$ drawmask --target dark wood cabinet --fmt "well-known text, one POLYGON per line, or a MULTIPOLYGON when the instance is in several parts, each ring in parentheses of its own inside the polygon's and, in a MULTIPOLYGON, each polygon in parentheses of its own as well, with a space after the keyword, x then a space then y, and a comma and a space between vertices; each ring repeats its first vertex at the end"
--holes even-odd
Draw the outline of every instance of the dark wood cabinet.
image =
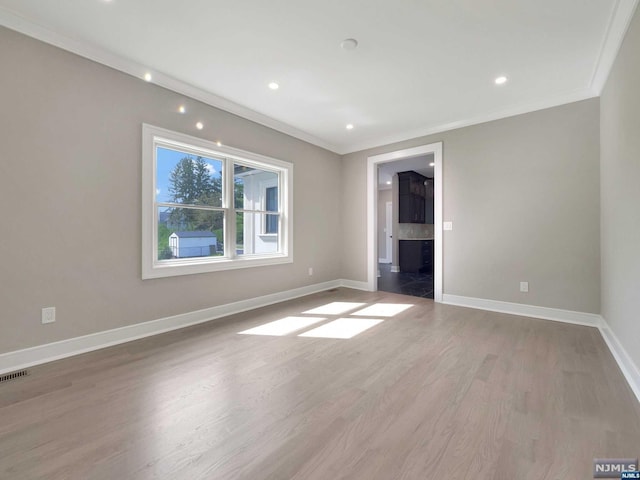
POLYGON ((426 177, 413 171, 398 172, 399 188, 399 223, 433 223, 433 180, 426 177))
POLYGON ((422 242, 422 267, 421 273, 433 274, 434 270, 434 240, 427 240, 422 242))
POLYGON ((425 219, 424 223, 429 224, 434 224, 434 178, 426 178, 425 189, 426 194, 425 197, 425 219))
POLYGON ((400 271, 404 273, 408 272, 433 274, 434 266, 434 240, 399 240, 399 263, 400 271))

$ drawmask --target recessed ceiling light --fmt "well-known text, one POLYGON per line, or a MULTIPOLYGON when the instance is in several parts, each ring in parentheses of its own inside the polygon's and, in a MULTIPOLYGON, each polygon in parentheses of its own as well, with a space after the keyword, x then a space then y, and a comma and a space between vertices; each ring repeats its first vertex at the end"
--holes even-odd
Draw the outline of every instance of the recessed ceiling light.
POLYGON ((345 50, 350 51, 356 49, 358 45, 358 41, 356 39, 350 38, 346 38, 348 39, 343 40, 340 45, 345 50))
POLYGON ((198 122, 196 123, 196 127, 198 130, 202 130, 204 127, 204 126, 202 122, 198 122))
POLYGON ((178 109, 178 112, 182 114, 186 113, 186 107, 184 105, 180 105, 178 109))
POLYGON ((392 182, 391 181, 387 181, 386 183, 387 185, 391 185, 392 182))
POLYGON ((148 72, 144 74, 144 80, 151 83, 152 77, 151 73, 148 72))
POLYGON ((435 164, 436 163, 432 162, 430 163, 429 164, 430 168, 431 167, 435 166, 435 164))
POLYGON ((279 84, 275 82, 272 82, 268 85, 271 90, 277 90, 279 88, 279 84))
POLYGON ((352 130, 354 127, 354 125, 352 124, 347 124, 346 127, 347 130, 352 130))
POLYGON ((494 81, 496 85, 502 85, 506 83, 508 79, 507 78, 506 76, 500 76, 496 78, 495 79, 494 81))
POLYGON ((219 141, 217 141, 216 144, 218 147, 222 146, 222 143, 219 141))

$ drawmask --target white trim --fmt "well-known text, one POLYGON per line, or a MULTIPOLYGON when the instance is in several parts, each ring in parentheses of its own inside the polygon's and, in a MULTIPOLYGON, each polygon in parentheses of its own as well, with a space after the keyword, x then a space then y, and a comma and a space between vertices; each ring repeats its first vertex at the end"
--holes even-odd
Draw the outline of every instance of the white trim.
POLYGON ((604 318, 601 319, 600 332, 605 342, 609 348, 620 369, 639 402, 640 402, 640 368, 636 365, 604 318))
POLYGON ((345 288, 349 288, 358 290, 367 291, 371 291, 367 282, 357 281, 345 279, 341 279, 340 282, 340 286, 345 288))
MULTIPOLYGON (((352 144, 333 144, 297 128, 158 71, 152 71, 154 84, 257 123, 341 155, 455 129, 531 112, 586 99, 599 95, 607 78, 639 0, 618 0, 603 41, 601 51, 594 69, 593 77, 588 87, 562 93, 550 98, 525 103, 500 110, 448 123, 422 128, 352 144)), ((38 24, 0 6, 0 25, 141 79, 150 70, 147 66, 113 53, 84 41, 79 41, 38 24)))
POLYGON ((146 72, 152 73, 153 79, 152 83, 220 109, 294 137, 333 152, 338 152, 338 147, 304 131, 246 107, 180 80, 174 77, 158 71, 151 70, 145 65, 119 55, 85 41, 79 41, 38 24, 0 6, 0 25, 75 54, 133 76, 142 80, 146 72))
POLYGON ((159 319, 42 345, 6 353, 0 355, 0 374, 6 373, 40 364, 49 362, 123 343, 218 319, 246 311, 270 305, 339 287, 366 290, 366 283, 349 280, 342 280, 338 279, 254 298, 159 319))
MULTIPOLYGON (((378 204, 377 197, 377 170, 378 164, 429 154, 434 154, 434 182, 434 241, 435 245, 434 258, 434 301, 441 302, 443 290, 442 232, 443 178, 442 172, 443 150, 442 141, 411 148, 389 152, 368 157, 367 162, 367 276, 368 290, 373 291, 377 290, 377 213, 378 204)), ((399 272, 398 265, 391 266, 391 272, 399 272)))
MULTIPOLYGON (((214 307, 78 337, 6 353, 0 355, 0 374, 6 373, 147 337, 214 320, 235 314, 339 287, 369 291, 369 283, 344 279, 340 279, 316 284, 214 307)), ((640 370, 635 364, 605 320, 599 315, 556 309, 445 294, 442 303, 467 307, 576 324, 597 327, 632 390, 640 403, 640 370)))
POLYGON ((603 39, 601 47, 593 72, 590 84, 593 92, 599 96, 602 92, 619 51, 621 47, 638 4, 638 0, 617 0, 608 23, 607 29, 603 39))
POLYGON ((597 93, 588 88, 581 88, 546 99, 522 104, 468 118, 464 118, 452 122, 425 127, 386 136, 378 136, 374 139, 343 146, 335 152, 343 155, 379 147, 387 147, 392 144, 427 136, 465 127, 502 119, 571 103, 597 97, 597 93))
POLYGON ((293 232, 293 208, 291 204, 293 185, 293 164, 285 161, 227 146, 219 146, 208 140, 142 123, 142 279, 149 279, 211 272, 243 268, 275 265, 293 262, 292 236, 293 232), (224 169, 223 182, 224 197, 221 207, 215 207, 215 211, 225 211, 224 239, 225 257, 188 258, 165 261, 158 261, 157 242, 156 183, 156 153, 158 145, 222 160, 224 169), (280 219, 279 244, 280 252, 241 256, 235 256, 235 213, 240 210, 233 207, 233 162, 240 164, 251 166, 277 173, 279 179, 280 219))
POLYGON ((599 327, 601 320, 601 316, 597 314, 579 312, 553 308, 478 298, 461 296, 448 294, 443 294, 443 303, 451 305, 474 308, 477 309, 523 316, 537 318, 587 326, 599 327))
POLYGON ((379 258, 378 261, 378 263, 386 264, 391 263, 391 260, 387 258, 379 258))
POLYGON ((443 298, 443 236, 442 232, 443 218, 443 144, 441 142, 434 144, 434 239, 434 302, 442 302, 443 298))
POLYGON ((443 303, 447 304, 515 315, 549 320, 598 328, 602 337, 612 354, 628 384, 640 403, 640 368, 636 365, 602 315, 595 314, 507 302, 446 294, 444 294, 443 303))
POLYGON ((390 271, 392 273, 399 273, 400 271, 399 266, 397 265, 392 265, 390 271))

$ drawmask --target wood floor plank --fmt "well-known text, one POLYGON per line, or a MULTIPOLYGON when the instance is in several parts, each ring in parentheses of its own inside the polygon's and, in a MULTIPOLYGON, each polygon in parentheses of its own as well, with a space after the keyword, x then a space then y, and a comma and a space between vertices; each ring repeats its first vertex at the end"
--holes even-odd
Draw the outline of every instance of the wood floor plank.
POLYGON ((31 375, 0 385, 0 478, 20 480, 204 479, 297 480, 413 480, 451 478, 540 480, 590 478, 593 457, 637 457, 640 446, 640 408, 597 329, 438 304, 430 300, 387 293, 337 289, 32 368, 31 375), (413 305, 395 316, 374 318, 383 322, 349 339, 301 337, 297 335, 339 318, 354 318, 353 311, 319 316, 326 320, 283 336, 244 335, 239 332, 290 316, 313 316, 303 312, 333 302, 359 302, 368 306, 384 303, 413 305))

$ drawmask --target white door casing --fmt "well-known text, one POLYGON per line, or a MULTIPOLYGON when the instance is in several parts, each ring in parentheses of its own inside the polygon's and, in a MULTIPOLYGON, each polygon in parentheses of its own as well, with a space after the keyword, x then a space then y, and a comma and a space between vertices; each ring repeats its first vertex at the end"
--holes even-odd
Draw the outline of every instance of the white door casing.
POLYGON ((442 142, 429 144, 368 157, 367 164, 367 284, 370 291, 377 291, 378 253, 377 243, 378 239, 377 213, 378 203, 377 169, 379 164, 429 154, 434 155, 434 282, 434 300, 442 303, 443 287, 443 239, 442 232, 443 184, 442 174, 443 148, 442 142))

